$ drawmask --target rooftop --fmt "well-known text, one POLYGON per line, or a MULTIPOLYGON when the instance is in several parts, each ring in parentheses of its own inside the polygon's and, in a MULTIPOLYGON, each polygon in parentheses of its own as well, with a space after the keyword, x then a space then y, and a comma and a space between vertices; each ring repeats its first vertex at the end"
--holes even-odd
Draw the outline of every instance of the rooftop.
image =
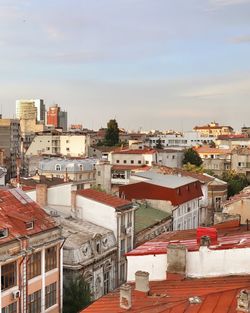
POLYGON ((55 221, 35 202, 26 195, 22 190, 16 188, 14 189, 0 189, 0 229, 8 229, 8 236, 0 239, 0 243, 4 243, 22 236, 31 235, 51 229, 56 227, 55 221), (33 222, 34 224, 33 228, 26 228, 28 222, 33 222))
POLYGON ((198 153, 202 153, 217 154, 230 154, 232 150, 230 149, 213 148, 212 148, 208 146, 203 146, 196 148, 196 150, 198 153))
MULTIPOLYGON (((250 276, 246 275, 244 276, 234 276, 198 279, 187 279, 179 281, 170 281, 170 280, 150 282, 150 293, 147 295, 139 295, 134 289, 134 284, 131 284, 132 288, 132 307, 127 311, 132 313, 237 313, 236 307, 237 303, 236 297, 240 290, 245 289, 249 289, 250 285, 250 276), (193 304, 190 303, 190 297, 198 297, 201 299, 201 303, 193 304)), ((120 300, 119 289, 101 298, 81 312, 84 313, 124 313, 126 310, 120 308, 119 303, 120 300)))
POLYGON ((154 149, 129 149, 127 150, 113 151, 112 154, 155 154, 156 152, 156 150, 154 149))
POLYGON ((146 165, 113 165, 112 168, 113 171, 119 170, 124 171, 122 170, 141 171, 139 170, 143 171, 148 170, 152 167, 150 167, 146 165))
POLYGON ((146 172, 140 172, 133 175, 133 176, 138 177, 143 179, 144 178, 150 183, 161 186, 174 189, 197 181, 198 180, 191 177, 183 177, 175 175, 165 175, 161 173, 157 173, 153 171, 148 171, 146 172))
POLYGON ((110 206, 116 209, 122 209, 125 207, 132 206, 132 202, 106 193, 104 192, 92 189, 83 189, 85 190, 80 190, 76 193, 81 196, 92 200, 103 204, 109 206, 110 206))
POLYGON ((168 218, 172 215, 168 213, 151 207, 143 205, 140 205, 138 209, 135 212, 135 233, 137 233, 143 230, 160 222, 164 219, 168 218))
POLYGON ((51 171, 55 171, 55 169, 56 165, 60 165, 61 169, 61 171, 66 171, 66 168, 69 173, 71 172, 78 171, 79 171, 81 166, 83 171, 92 171, 94 168, 95 163, 96 165, 96 160, 94 159, 72 159, 52 158, 51 159, 47 158, 49 159, 44 159, 39 162, 39 168, 40 170, 51 171))

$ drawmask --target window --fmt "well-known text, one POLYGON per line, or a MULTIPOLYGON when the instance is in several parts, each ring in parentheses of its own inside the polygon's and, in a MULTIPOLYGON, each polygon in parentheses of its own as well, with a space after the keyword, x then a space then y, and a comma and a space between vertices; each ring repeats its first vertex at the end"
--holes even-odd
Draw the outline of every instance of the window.
POLYGON ((132 247, 132 237, 130 236, 128 237, 127 238, 127 252, 131 251, 132 247))
POLYGON ((172 155, 172 159, 175 159, 175 155, 172 155))
POLYGON ((51 284, 47 286, 46 285, 45 292, 45 305, 46 309, 47 309, 52 306, 56 304, 57 302, 57 287, 56 282, 51 284))
POLYGON ((132 212, 128 212, 128 227, 131 227, 132 225, 132 212))
POLYGON ((81 171, 83 171, 83 165, 79 165, 80 172, 81 171))
POLYGON ((140 160, 138 160, 138 164, 141 164, 143 162, 140 160))
POLYGON ((70 151, 70 147, 69 149, 67 146, 66 151, 70 151))
POLYGON ((120 281, 123 282, 125 281, 125 263, 124 263, 120 265, 120 281))
POLYGON ((104 272, 104 294, 105 294, 109 293, 110 289, 110 271, 108 270, 104 272))
POLYGON ((57 247, 55 246, 53 247, 49 247, 51 248, 46 249, 45 255, 46 265, 45 263, 46 272, 51 270, 57 267, 57 247))
POLYGON ((125 239, 122 239, 121 242, 121 255, 122 257, 125 253, 125 239))
POLYGON ((40 313, 41 311, 41 290, 39 290, 33 293, 28 296, 28 313, 40 313))
POLYGON ((147 166, 149 163, 149 161, 146 161, 147 166))
POLYGON ((125 226, 125 214, 122 214, 121 217, 121 226, 125 226))
POLYGON ((27 279, 30 279, 37 276, 41 274, 41 252, 37 252, 30 256, 29 260, 28 258, 27 269, 27 279))
POLYGON ((99 170, 97 173, 98 176, 101 176, 101 172, 99 170))
POLYGON ((29 230, 33 229, 34 227, 34 222, 32 221, 24 223, 26 224, 26 229, 29 230))
POLYGON ((127 162, 127 160, 123 160, 123 163, 126 164, 127 162))
POLYGON ((6 228, 2 229, 0 229, 0 239, 5 238, 8 236, 8 229, 6 228))
POLYGON ((17 273, 16 272, 16 262, 12 262, 7 264, 6 264, 1 267, 1 290, 3 291, 10 288, 14 286, 16 286, 17 273))
POLYGON ((121 161, 117 160, 116 159, 116 163, 119 163, 121 161))
POLYGON ((130 163, 133 164, 134 164, 134 160, 131 160, 130 163))
POLYGON ((50 149, 50 147, 47 147, 46 150, 49 151, 50 149))
POLYGON ((61 165, 60 164, 56 164, 55 169, 56 171, 60 171, 61 169, 61 165))
POLYGON ((2 307, 2 312, 0 313, 16 313, 17 311, 17 302, 15 302, 11 304, 3 308, 2 307))

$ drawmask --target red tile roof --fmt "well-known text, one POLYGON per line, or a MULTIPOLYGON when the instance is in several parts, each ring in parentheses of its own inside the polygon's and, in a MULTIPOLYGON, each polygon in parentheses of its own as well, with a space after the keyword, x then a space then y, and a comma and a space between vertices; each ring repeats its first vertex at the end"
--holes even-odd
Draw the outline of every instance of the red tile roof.
POLYGON ((157 151, 154 149, 127 149, 129 150, 113 151, 112 154, 155 154, 157 151))
MULTIPOLYGON (((139 295, 134 289, 134 284, 131 284, 132 288, 132 306, 128 311, 132 313, 237 313, 236 307, 237 305, 237 295, 241 289, 250 289, 250 276, 246 275, 244 276, 234 276, 198 279, 187 279, 180 281, 173 281, 169 280, 150 282, 150 291, 148 295, 139 295), (198 304, 190 304, 189 297, 199 296, 202 302, 198 304)), ((119 289, 101 298, 81 312, 84 313, 124 313, 126 310, 120 308, 119 303, 119 289)))
POLYGON ((213 148, 206 146, 200 146, 202 147, 197 147, 196 150, 198 153, 202 153, 219 154, 230 154, 232 150, 231 149, 227 149, 213 148))
MULTIPOLYGON (((197 242, 197 229, 192 230, 188 230, 168 232, 161 235, 145 243, 128 253, 127 252, 127 256, 149 255, 154 254, 165 254, 167 250, 167 246, 170 244, 181 244, 186 246, 189 251, 199 251, 199 245, 197 242)), ((250 247, 250 233, 245 227, 236 226, 240 223, 237 221, 227 221, 229 222, 214 225, 218 232, 218 243, 210 246, 210 250, 220 250, 238 248, 243 248, 250 247)))
POLYGON ((92 189, 83 189, 85 190, 80 190, 76 193, 79 195, 86 198, 99 202, 108 206, 110 206, 116 209, 120 209, 124 207, 131 206, 132 204, 132 202, 103 192, 92 189))
POLYGON ((28 235, 33 235, 56 227, 55 221, 35 202, 28 197, 22 190, 18 189, 0 189, 0 229, 8 228, 9 233, 8 237, 0 239, 0 244, 7 242, 16 238, 28 235), (32 220, 34 223, 34 228, 30 230, 26 230, 26 222, 31 222, 32 220))
POLYGON ((112 168, 112 170, 136 170, 136 171, 140 170, 145 171, 151 169, 151 167, 150 166, 142 165, 113 165, 112 168))

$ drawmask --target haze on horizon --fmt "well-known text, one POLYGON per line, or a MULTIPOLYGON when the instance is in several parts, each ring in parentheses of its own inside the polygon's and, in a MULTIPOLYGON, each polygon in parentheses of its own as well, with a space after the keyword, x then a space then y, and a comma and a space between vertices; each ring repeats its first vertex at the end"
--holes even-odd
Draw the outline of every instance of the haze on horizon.
POLYGON ((47 106, 56 103, 69 111, 69 123, 82 123, 85 127, 96 128, 106 125, 107 120, 114 117, 118 120, 119 126, 130 129, 190 129, 197 124, 207 123, 213 120, 239 128, 244 124, 249 125, 250 101, 250 0, 101 0, 52 0, 0 0, 0 62, 1 74, 0 102, 4 116, 13 116, 15 109, 15 100, 25 98, 43 98, 47 106))

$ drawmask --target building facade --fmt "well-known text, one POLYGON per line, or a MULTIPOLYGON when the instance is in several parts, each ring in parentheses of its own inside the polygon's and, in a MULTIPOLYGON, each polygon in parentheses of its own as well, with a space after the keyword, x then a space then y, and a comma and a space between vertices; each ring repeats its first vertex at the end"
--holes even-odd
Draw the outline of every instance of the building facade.
POLYGON ((61 128, 64 130, 62 131, 67 131, 67 112, 65 111, 61 111, 61 109, 56 103, 56 105, 49 107, 49 109, 47 113, 47 125, 52 126, 55 128, 61 128))
POLYGON ((1 277, 0 298, 0 307, 3 313, 16 312, 16 313, 31 312, 46 312, 57 313, 62 312, 62 286, 63 282, 62 269, 62 242, 61 231, 54 221, 41 208, 19 189, 1 189, 0 194, 1 199, 0 224, 0 273, 1 277))

